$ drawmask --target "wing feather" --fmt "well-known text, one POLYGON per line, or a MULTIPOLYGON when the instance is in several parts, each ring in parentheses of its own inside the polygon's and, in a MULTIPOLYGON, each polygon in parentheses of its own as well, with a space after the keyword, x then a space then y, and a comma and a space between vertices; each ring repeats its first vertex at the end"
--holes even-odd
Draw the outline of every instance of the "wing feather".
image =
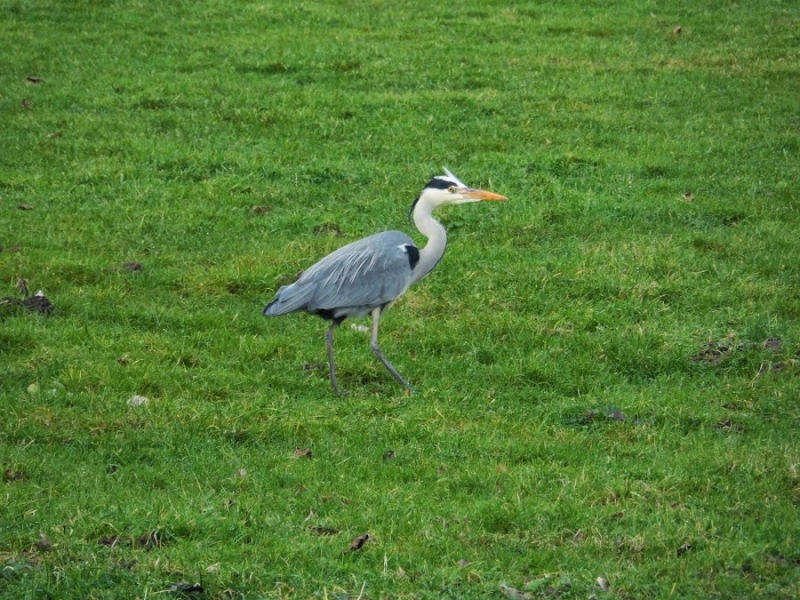
POLYGON ((394 300, 405 292, 411 281, 411 269, 407 245, 415 246, 413 242, 405 233, 397 231, 386 231, 357 241, 338 249, 307 269, 294 284, 280 288, 275 299, 263 312, 267 315, 277 315, 304 309, 310 312, 331 311, 337 316, 365 314, 373 308, 384 305, 394 300))

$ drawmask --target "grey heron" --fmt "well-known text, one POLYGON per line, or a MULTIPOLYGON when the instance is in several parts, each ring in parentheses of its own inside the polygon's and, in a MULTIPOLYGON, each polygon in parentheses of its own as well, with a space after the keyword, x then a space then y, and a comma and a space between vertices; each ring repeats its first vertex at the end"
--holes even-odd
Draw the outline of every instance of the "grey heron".
POLYGON ((417 228, 429 241, 423 248, 418 248, 409 236, 399 231, 384 231, 349 244, 331 253, 303 272, 293 284, 282 286, 274 298, 263 310, 263 316, 277 316, 299 311, 315 314, 332 322, 325 335, 331 384, 337 395, 342 393, 337 381, 333 347, 335 329, 348 317, 361 317, 371 314, 372 319, 371 350, 396 380, 410 393, 410 386, 383 354, 378 344, 378 330, 381 313, 414 283, 420 280, 434 269, 443 257, 447 242, 446 230, 432 215, 433 211, 442 205, 467 203, 483 200, 503 201, 508 199, 493 192, 468 187, 445 168, 445 174, 432 177, 412 205, 410 213, 417 228))

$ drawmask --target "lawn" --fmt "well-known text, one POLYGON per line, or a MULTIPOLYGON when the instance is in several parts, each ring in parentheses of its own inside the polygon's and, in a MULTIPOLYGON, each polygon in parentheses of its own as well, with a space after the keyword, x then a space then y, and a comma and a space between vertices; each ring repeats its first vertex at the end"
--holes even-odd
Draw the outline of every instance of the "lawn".
POLYGON ((796 598, 800 593, 800 192, 800 9, 795 2, 449 2, 170 2, 0 0, 0 427, 0 598, 409 598, 796 598), (260 313, 277 289, 327 253, 380 230, 400 228, 425 243, 406 218, 412 201, 444 165, 469 184, 508 196, 509 202, 446 207, 437 214, 449 232, 449 248, 439 267, 398 301, 381 320, 381 348, 416 391, 408 396, 369 351, 369 337, 346 321, 337 334, 338 376, 348 396, 334 396, 328 379, 323 320, 302 314, 266 319, 260 313))

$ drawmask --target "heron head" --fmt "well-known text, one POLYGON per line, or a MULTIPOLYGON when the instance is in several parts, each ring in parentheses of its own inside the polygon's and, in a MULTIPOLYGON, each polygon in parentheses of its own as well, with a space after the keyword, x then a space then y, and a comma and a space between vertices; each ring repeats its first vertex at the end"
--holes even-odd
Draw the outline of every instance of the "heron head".
POLYGON ((461 181, 445 167, 445 174, 433 177, 423 190, 421 195, 429 198, 437 206, 447 204, 460 204, 484 200, 497 201, 504 201, 508 198, 493 192, 469 187, 461 181))

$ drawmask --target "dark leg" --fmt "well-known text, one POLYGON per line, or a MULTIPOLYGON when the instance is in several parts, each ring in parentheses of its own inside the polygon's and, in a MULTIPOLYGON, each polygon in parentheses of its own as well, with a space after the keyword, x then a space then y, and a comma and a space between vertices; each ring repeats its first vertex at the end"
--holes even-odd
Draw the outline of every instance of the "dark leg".
POLYGON ((325 336, 330 373, 330 381, 334 390, 337 395, 343 395, 347 393, 339 388, 335 372, 334 351, 333 347, 334 339, 334 331, 341 321, 333 320, 332 324, 326 332, 325 336))
POLYGON ((372 314, 373 327, 370 347, 375 356, 379 359, 392 375, 403 387, 409 393, 412 391, 409 385, 389 361, 385 357, 379 347, 378 342, 378 331, 381 308, 380 307, 373 309, 372 314))

